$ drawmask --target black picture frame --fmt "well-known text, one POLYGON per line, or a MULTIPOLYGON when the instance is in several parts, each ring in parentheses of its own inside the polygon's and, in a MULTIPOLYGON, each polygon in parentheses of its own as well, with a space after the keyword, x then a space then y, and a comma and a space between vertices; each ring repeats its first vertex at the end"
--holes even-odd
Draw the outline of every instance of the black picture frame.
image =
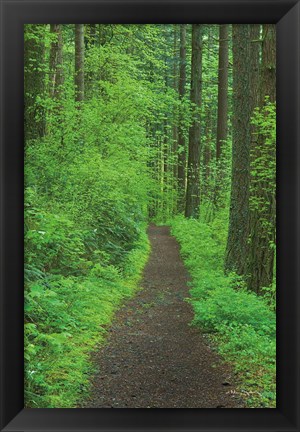
POLYGON ((115 0, 105 1, 63 0, 1 0, 1 216, 1 427, 3 431, 132 431, 194 430, 207 431, 241 430, 246 431, 299 431, 299 373, 300 369, 299 356, 299 214, 300 157, 299 134, 300 2, 291 0, 145 0, 115 0), (65 23, 256 23, 277 23, 277 99, 278 103, 277 150, 277 201, 278 251, 277 255, 278 271, 277 279, 278 291, 277 335, 278 346, 277 409, 149 409, 23 409, 23 400, 23 189, 23 25, 27 23, 55 23, 65 23))

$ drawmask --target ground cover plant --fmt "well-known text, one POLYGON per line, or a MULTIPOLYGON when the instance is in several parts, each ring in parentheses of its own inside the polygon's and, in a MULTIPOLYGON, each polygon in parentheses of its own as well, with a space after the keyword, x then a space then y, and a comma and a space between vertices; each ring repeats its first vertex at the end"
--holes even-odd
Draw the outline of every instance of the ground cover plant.
POLYGON ((204 332, 210 335, 225 359, 233 363, 236 371, 241 379, 240 392, 245 395, 248 406, 259 407, 274 407, 276 403, 276 317, 272 307, 264 297, 260 297, 247 289, 244 281, 234 273, 224 274, 222 260, 224 255, 225 243, 214 237, 214 226, 206 223, 177 217, 171 223, 173 233, 180 242, 182 255, 185 263, 192 277, 191 288, 191 301, 195 314, 193 325, 199 326, 204 332))

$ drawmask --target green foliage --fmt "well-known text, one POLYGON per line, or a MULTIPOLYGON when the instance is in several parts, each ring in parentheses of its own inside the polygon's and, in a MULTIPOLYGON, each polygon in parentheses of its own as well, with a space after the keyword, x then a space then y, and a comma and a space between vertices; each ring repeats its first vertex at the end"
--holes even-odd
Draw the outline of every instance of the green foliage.
MULTIPOLYGON (((126 178, 119 178, 119 187, 116 174, 114 188, 110 182, 113 171, 104 166, 100 177, 101 162, 96 170, 95 161, 96 153, 90 159, 85 155, 80 160, 75 158, 74 164, 56 174, 51 170, 53 155, 49 158, 42 142, 34 154, 42 170, 35 169, 30 156, 27 160, 27 179, 35 176, 34 181, 26 190, 25 238, 26 256, 26 302, 25 306, 26 332, 25 342, 26 376, 26 405, 42 407, 73 407, 88 389, 88 384, 92 369, 90 353, 98 343, 102 342, 105 334, 104 327, 110 323, 114 312, 122 300, 132 294, 137 285, 137 277, 144 266, 148 251, 148 247, 141 203, 129 190, 136 187, 129 176, 135 172, 133 166, 126 174, 126 178), (39 178, 36 173, 44 173, 39 178)), ((29 154, 35 151, 31 148, 29 154)))
MULTIPOLYGON (((272 285, 268 287, 263 287, 262 290, 264 298, 266 299, 270 307, 270 309, 276 312, 276 278, 275 276, 272 285)), ((276 267, 276 258, 274 261, 274 267, 276 267)), ((275 269, 274 270, 274 274, 276 274, 275 269)))
MULTIPOLYGON (((203 27, 201 131, 201 213, 204 223, 193 220, 172 219, 177 212, 177 181, 178 157, 185 149, 177 146, 179 127, 182 131, 187 145, 194 109, 190 100, 191 26, 187 25, 186 42, 186 81, 185 96, 179 101, 179 31, 172 25, 121 25, 99 24, 92 35, 91 25, 85 24, 85 46, 84 65, 85 97, 82 103, 74 103, 74 24, 61 25, 59 36, 50 32, 50 26, 30 24, 25 29, 25 275, 25 333, 26 407, 74 407, 88 393, 90 376, 96 370, 91 361, 91 352, 105 340, 106 330, 118 306, 134 292, 149 250, 145 230, 148 219, 161 223, 171 218, 174 232, 181 243, 183 255, 193 277, 191 294, 195 315, 194 322, 218 340, 220 352, 235 364, 236 369, 241 373, 250 406, 274 406, 275 378, 275 283, 264 290, 264 298, 258 298, 246 290, 242 278, 234 274, 224 276, 222 266, 228 229, 228 204, 230 191, 231 127, 223 145, 221 160, 216 165, 215 136, 217 119, 218 59, 218 26, 208 25, 203 27), (51 51, 61 41, 61 63, 54 72, 58 53, 52 57, 51 51), (63 77, 56 91, 50 92, 58 70, 63 77)), ((262 148, 252 154, 250 209, 261 212, 261 223, 268 232, 273 228, 264 212, 268 207, 268 197, 275 183, 275 106, 267 99, 263 108, 255 110, 252 121, 262 148)), ((232 73, 229 67, 229 96, 231 95, 232 73)), ((229 118, 231 110, 231 101, 229 97, 229 118)))
MULTIPOLYGON (((51 262, 55 265, 51 273, 39 270, 31 264, 26 264, 25 318, 25 376, 26 388, 25 393, 26 407, 48 407, 63 408, 74 407, 88 392, 91 374, 95 371, 95 365, 92 364, 90 356, 99 343, 103 343, 107 328, 117 307, 136 290, 138 281, 150 248, 144 233, 133 250, 128 253, 126 265, 123 271, 111 265, 99 264, 104 255, 96 254, 93 262, 82 259, 82 270, 78 269, 78 276, 66 275, 68 269, 64 264, 64 260, 51 262)), ((72 231, 63 238, 60 252, 62 257, 73 259, 67 240, 72 244, 72 231)), ((49 242, 47 242, 38 249, 43 254, 49 242)), ((59 236, 57 232, 53 242, 56 247, 59 236)), ((33 242, 35 238, 29 237, 28 241, 33 242)), ((75 268, 75 260, 70 261, 75 268)))
MULTIPOLYGON (((124 299, 133 294, 149 251, 148 241, 145 233, 149 190, 152 186, 147 165, 148 143, 145 126, 155 94, 139 80, 139 69, 135 61, 128 62, 129 56, 109 44, 102 48, 89 46, 86 56, 86 71, 91 80, 87 82, 88 97, 79 109, 75 104, 73 75, 74 43, 72 39, 72 25, 62 28, 64 43, 64 81, 57 101, 44 94, 39 96, 46 111, 46 132, 43 138, 26 140, 25 175, 25 334, 26 407, 74 407, 88 391, 90 378, 95 368, 91 361, 91 352, 105 340, 106 328, 112 320, 115 311, 124 299), (99 60, 103 65, 99 76, 99 60)), ((51 42, 47 27, 43 27, 47 53, 51 42)), ((45 88, 48 81, 47 54, 45 58, 45 88)), ((25 37, 30 38, 34 28, 28 26, 25 37)))
POLYGON ((240 288, 237 292, 231 288, 235 287, 232 283, 227 286, 217 287, 211 291, 205 302, 200 301, 194 304, 195 314, 194 324, 203 324, 203 328, 208 331, 217 331, 222 324, 231 324, 251 326, 258 334, 265 334, 271 337, 275 337, 275 317, 273 313, 267 309, 265 304, 255 294, 240 288))
POLYGON ((225 359, 232 362, 241 380, 240 389, 241 394, 246 401, 249 407, 273 407, 277 404, 275 398, 276 372, 276 323, 275 314, 269 307, 266 299, 246 290, 245 285, 241 277, 234 274, 224 275, 223 269, 224 241, 215 230, 218 225, 215 221, 210 225, 194 220, 186 220, 181 217, 177 217, 171 222, 172 232, 180 242, 182 255, 185 263, 192 277, 191 300, 195 314, 193 324, 201 327, 217 344, 220 353, 224 355, 225 359))
MULTIPOLYGON (((263 107, 255 109, 252 119, 252 123, 256 128, 256 133, 254 138, 257 139, 260 144, 259 148, 254 148, 251 153, 252 160, 251 179, 250 209, 259 211, 263 215, 269 208, 271 197, 275 194, 276 176, 276 159, 275 155, 276 147, 276 104, 271 102, 267 96, 263 107), (258 140, 262 139, 262 143, 258 140)), ((270 221, 266 219, 261 223, 270 224, 270 221)), ((274 227, 270 226, 270 230, 274 227)))

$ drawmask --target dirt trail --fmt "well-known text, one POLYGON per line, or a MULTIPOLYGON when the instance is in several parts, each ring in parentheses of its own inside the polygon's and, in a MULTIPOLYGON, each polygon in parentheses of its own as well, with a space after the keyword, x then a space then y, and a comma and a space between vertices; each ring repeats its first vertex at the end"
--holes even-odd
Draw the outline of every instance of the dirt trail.
POLYGON ((152 247, 151 255, 145 269, 141 285, 143 289, 118 312, 110 331, 108 342, 95 357, 100 369, 93 382, 93 390, 90 398, 83 406, 89 408, 233 408, 242 407, 242 403, 231 394, 234 389, 232 373, 229 366, 222 363, 218 355, 209 348, 207 342, 198 329, 189 326, 193 316, 191 305, 184 301, 188 294, 187 282, 189 277, 179 253, 179 246, 175 238, 170 237, 169 228, 150 225, 148 232, 152 247))

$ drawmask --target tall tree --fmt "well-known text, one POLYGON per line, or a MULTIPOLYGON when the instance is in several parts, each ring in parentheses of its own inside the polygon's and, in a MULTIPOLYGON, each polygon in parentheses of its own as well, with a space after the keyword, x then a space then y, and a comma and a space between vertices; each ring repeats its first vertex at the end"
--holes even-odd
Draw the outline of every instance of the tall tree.
MULTIPOLYGON (((173 111, 173 144, 172 148, 173 152, 173 174, 175 180, 178 176, 178 164, 175 160, 175 156, 177 156, 178 146, 178 113, 177 100, 175 100, 173 111)), ((177 93, 178 85, 178 55, 177 53, 178 49, 177 44, 178 46, 178 25, 174 24, 173 27, 173 86, 175 94, 177 93)))
MULTIPOLYGON (((261 60, 261 47, 262 43, 261 34, 261 25, 257 24, 250 24, 250 52, 249 67, 251 72, 250 75, 250 100, 252 115, 253 116, 255 108, 259 106, 260 102, 260 95, 259 97, 260 90, 261 60)), ((250 154, 250 194, 249 209, 250 207, 249 216, 249 227, 248 231, 249 235, 248 243, 247 262, 247 278, 248 288, 251 289, 249 275, 251 274, 253 266, 253 254, 252 250, 253 246, 253 234, 255 229, 256 221, 255 223, 256 216, 251 205, 253 190, 253 184, 254 186, 256 176, 253 176, 253 169, 256 173, 256 161, 259 151, 257 130, 255 125, 251 121, 250 129, 251 133, 250 154)))
POLYGON ((185 216, 197 218, 199 216, 200 208, 200 135, 201 131, 200 124, 201 91, 202 83, 202 24, 192 24, 192 53, 191 76, 191 101, 193 112, 192 122, 189 133, 188 163, 187 174, 187 186, 186 199, 185 216))
POLYGON ((97 25, 95 24, 90 24, 90 42, 93 46, 94 45, 97 43, 97 25))
POLYGON ((82 102, 84 99, 84 24, 75 24, 75 102, 82 102))
POLYGON ((88 46, 92 46, 96 45, 97 39, 97 25, 95 24, 85 24, 85 33, 84 37, 85 47, 87 49, 90 47, 88 46))
POLYGON ((216 207, 220 204, 220 199, 222 199, 222 185, 224 166, 223 168, 222 154, 223 146, 227 139, 228 127, 227 123, 228 119, 228 72, 229 52, 228 48, 229 28, 229 24, 221 24, 219 27, 219 48, 218 71, 218 100, 217 123, 216 152, 216 160, 217 168, 216 173, 215 196, 214 203, 216 207))
POLYGON ((186 24, 180 24, 180 56, 179 79, 179 87, 180 109, 180 117, 178 131, 178 210, 183 212, 185 207, 185 198, 186 176, 186 144, 185 139, 183 115, 184 107, 183 103, 184 101, 186 81, 186 24))
POLYGON ((275 241, 276 195, 275 194, 275 163, 276 159, 275 148, 275 116, 273 117, 275 110, 271 105, 275 103, 276 97, 276 40, 275 25, 268 24, 263 26, 262 59, 261 76, 259 90, 259 111, 260 121, 255 122, 256 132, 251 161, 253 164, 254 173, 251 178, 250 214, 251 218, 250 232, 251 244, 249 264, 248 273, 249 271, 248 287, 260 294, 262 287, 268 287, 272 284, 273 276, 275 241))
POLYGON ((40 138, 44 136, 46 124, 45 115, 45 107, 40 101, 44 99, 46 87, 45 86, 45 32, 46 26, 33 24, 31 25, 26 25, 25 31, 24 52, 24 94, 25 114, 24 118, 25 134, 25 139, 27 140, 40 138))
MULTIPOLYGON (((205 106, 202 102, 203 110, 205 113, 205 120, 203 129, 205 138, 202 143, 202 151, 203 169, 202 176, 200 180, 201 186, 201 201, 210 197, 211 160, 212 156, 212 151, 211 144, 213 132, 213 115, 214 105, 212 102, 213 98, 211 85, 207 84, 206 99, 205 106)), ((206 40, 207 48, 206 50, 207 54, 206 62, 207 64, 207 68, 210 69, 212 57, 213 49, 214 33, 213 29, 211 25, 205 26, 207 34, 207 42, 206 40)), ((202 58, 202 59, 203 66, 206 58, 202 58)), ((204 90, 202 96, 204 103, 204 90)), ((204 75, 202 80, 205 80, 204 75)), ((202 70, 202 74, 205 72, 202 70)))
MULTIPOLYGON (((259 105, 261 100, 259 95, 260 93, 260 75, 261 71, 260 69, 261 47, 262 41, 260 37, 261 29, 261 24, 250 24, 250 61, 249 65, 250 71, 250 102, 252 111, 259 105)), ((256 140, 255 128, 251 123, 251 149, 256 147, 256 140)))
POLYGON ((251 114, 250 93, 250 74, 249 70, 250 50, 250 25, 246 24, 233 24, 233 119, 232 168, 231 192, 230 203, 229 228, 225 258, 225 270, 230 271, 235 271, 240 275, 245 274, 246 269, 247 255, 247 249, 249 222, 249 190, 250 168, 250 144, 251 140, 250 127, 251 114))
POLYGON ((61 24, 50 24, 50 32, 52 35, 52 39, 50 48, 49 65, 49 93, 51 98, 57 98, 61 92, 61 87, 63 83, 64 79, 63 72, 63 51, 62 26, 61 24))

